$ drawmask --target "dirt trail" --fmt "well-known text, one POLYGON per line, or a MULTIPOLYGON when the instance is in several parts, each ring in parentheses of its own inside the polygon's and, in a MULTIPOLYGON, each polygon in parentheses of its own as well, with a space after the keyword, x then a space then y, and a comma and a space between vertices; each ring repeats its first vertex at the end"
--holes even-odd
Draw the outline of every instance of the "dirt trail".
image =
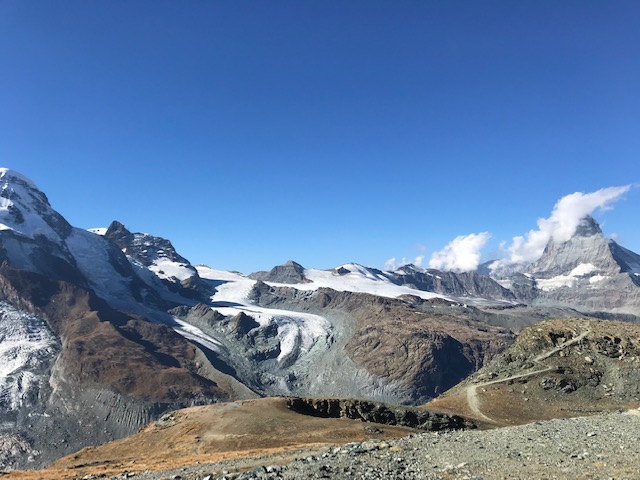
MULTIPOLYGON (((548 366, 537 370, 523 373, 504 378, 473 385, 467 386, 466 396, 467 402, 470 409, 477 418, 488 423, 499 424, 497 421, 484 414, 480 408, 480 402, 477 390, 480 387, 506 382, 526 377, 557 370, 558 366, 548 366)), ((532 362, 539 364, 544 360, 559 352, 565 348, 579 342, 589 334, 591 330, 586 331, 575 337, 535 357, 532 362)))

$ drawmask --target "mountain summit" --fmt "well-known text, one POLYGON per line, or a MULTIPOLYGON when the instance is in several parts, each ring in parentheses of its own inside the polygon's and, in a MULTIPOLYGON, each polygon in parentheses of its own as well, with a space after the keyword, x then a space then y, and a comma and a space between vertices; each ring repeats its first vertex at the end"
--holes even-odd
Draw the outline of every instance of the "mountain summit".
POLYGON ((612 253, 611 246, 614 242, 605 238, 598 224, 592 217, 588 216, 582 219, 573 236, 565 242, 558 242, 553 239, 548 243, 541 257, 533 263, 529 270, 535 277, 544 278, 550 278, 560 275, 569 275, 576 267, 581 274, 594 273, 612 275, 621 272, 621 267, 612 253))
POLYGON ((504 285, 512 289, 520 301, 541 306, 563 306, 594 314, 606 312, 620 314, 640 315, 640 256, 604 236, 599 225, 590 215, 581 220, 573 236, 565 241, 550 240, 540 258, 530 265, 518 265, 518 269, 509 269, 495 270, 490 274, 504 285))
POLYGON ((602 235, 602 231, 599 225, 592 216, 588 215, 581 219, 574 235, 575 236, 587 237, 595 235, 602 235))

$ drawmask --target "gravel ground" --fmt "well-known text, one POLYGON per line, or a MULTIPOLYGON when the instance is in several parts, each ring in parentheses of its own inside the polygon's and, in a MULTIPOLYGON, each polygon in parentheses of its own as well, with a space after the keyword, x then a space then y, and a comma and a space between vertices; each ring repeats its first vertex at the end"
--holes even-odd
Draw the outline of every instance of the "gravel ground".
POLYGON ((246 462, 238 461, 189 467, 171 471, 152 473, 124 474, 110 479, 130 478, 145 480, 184 480, 367 479, 634 479, 640 479, 640 411, 599 416, 537 422, 528 425, 481 431, 460 431, 420 434, 388 442, 374 441, 355 443, 302 455, 289 464, 275 465, 264 459, 265 463, 248 471, 246 462))

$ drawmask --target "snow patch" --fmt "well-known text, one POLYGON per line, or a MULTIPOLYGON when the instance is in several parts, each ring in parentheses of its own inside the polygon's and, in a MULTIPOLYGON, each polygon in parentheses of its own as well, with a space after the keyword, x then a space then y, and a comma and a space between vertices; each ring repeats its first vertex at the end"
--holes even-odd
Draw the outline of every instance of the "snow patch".
POLYGON ((193 276, 194 272, 192 266, 191 268, 181 263, 171 261, 167 258, 157 258, 148 268, 159 277, 165 279, 171 279, 175 278, 179 281, 183 281, 193 276))
POLYGON ((597 275, 592 276, 589 280, 589 283, 593 285, 594 284, 598 283, 610 277, 606 276, 605 276, 597 274, 597 275))
POLYGON ((569 274, 571 276, 583 276, 587 275, 596 271, 599 269, 592 264, 588 263, 585 264, 581 264, 574 268, 569 274))
POLYGON ((512 281, 509 279, 495 279, 496 282, 501 286, 506 289, 511 290, 512 286, 512 281))
MULTIPOLYGON (((592 264, 588 263, 584 263, 577 266, 566 275, 561 275, 546 279, 536 278, 536 281, 539 288, 544 291, 549 291, 564 287, 573 287, 577 280, 600 270, 592 264)), ((592 281, 590 278, 590 283, 598 282, 599 280, 592 281)), ((594 278, 601 276, 599 275, 595 275, 591 277, 594 278)))
POLYGON ((172 329, 185 338, 200 344, 213 351, 219 353, 222 345, 218 340, 211 336, 206 334, 198 328, 186 322, 174 317, 174 321, 179 325, 172 329))

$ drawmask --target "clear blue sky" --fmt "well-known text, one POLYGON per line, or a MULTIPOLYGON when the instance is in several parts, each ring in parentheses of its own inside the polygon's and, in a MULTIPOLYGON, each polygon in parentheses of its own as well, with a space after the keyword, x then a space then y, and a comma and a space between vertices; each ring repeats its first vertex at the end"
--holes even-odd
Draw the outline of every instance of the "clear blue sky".
MULTIPOLYGON (((457 235, 488 231, 492 235, 486 255, 502 241, 535 228, 537 218, 548 216, 556 201, 566 194, 640 182, 640 1, 319 1, 42 1, 2 0, 0 8, 0 166, 12 167, 33 179, 49 197, 52 205, 77 227, 105 226, 117 218, 131 229, 167 237, 191 262, 249 272, 294 259, 309 267, 328 268, 350 261, 379 267, 390 257, 429 255, 457 235)), ((640 189, 634 188, 610 211, 596 217, 629 248, 640 252, 640 189)))

